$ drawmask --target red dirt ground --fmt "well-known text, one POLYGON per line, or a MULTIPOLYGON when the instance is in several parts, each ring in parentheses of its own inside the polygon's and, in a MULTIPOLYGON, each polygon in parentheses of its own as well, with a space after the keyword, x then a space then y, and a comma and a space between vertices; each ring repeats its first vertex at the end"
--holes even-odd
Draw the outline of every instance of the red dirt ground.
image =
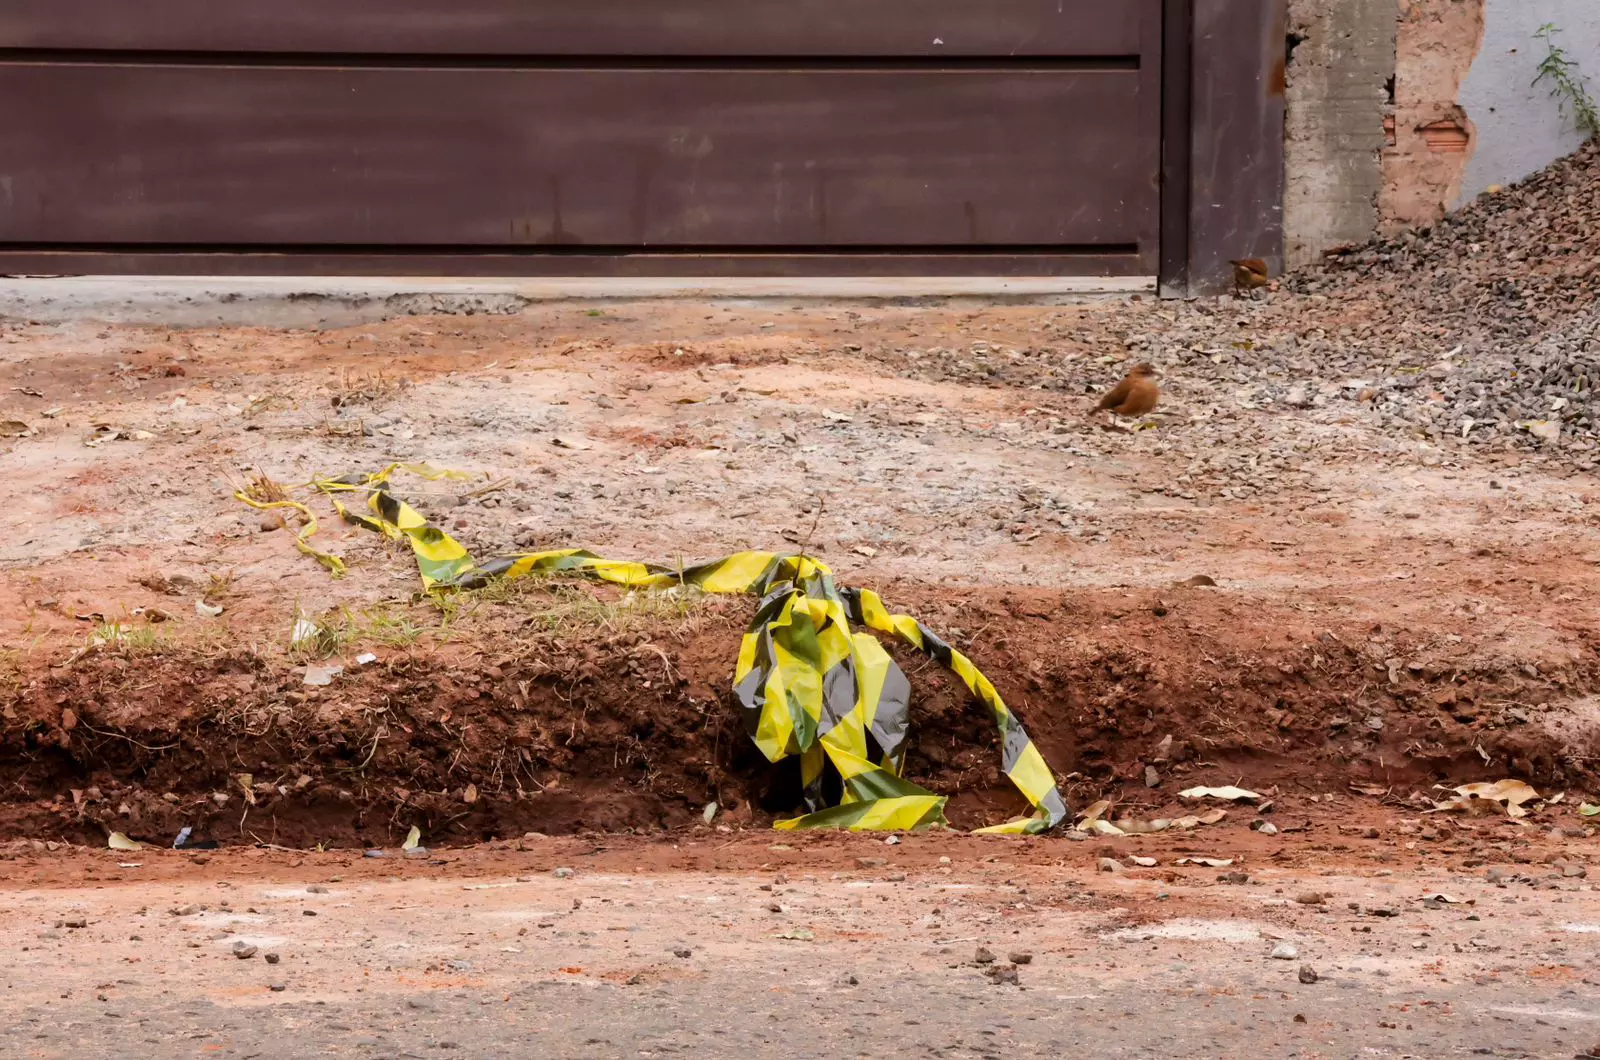
MULTIPOLYGON (((511 318, 419 319, 324 333, 75 326, 13 328, 0 350, 0 412, 37 428, 2 445, 0 592, 19 603, 0 614, 0 836, 98 842, 111 829, 164 842, 183 825, 223 842, 348 846, 391 843, 415 823, 439 844, 548 833, 681 828, 715 800, 733 825, 759 825, 793 808, 793 779, 765 764, 745 740, 726 698, 737 641, 754 602, 727 598, 660 606, 597 588, 549 586, 440 606, 418 598, 410 559, 322 508, 322 542, 350 559, 352 575, 336 582, 229 493, 254 473, 289 482, 414 459, 474 471, 476 483, 396 482, 396 487, 477 552, 580 544, 617 558, 704 558, 740 548, 808 548, 969 651, 1024 720, 1077 807, 1108 793, 1150 816, 1173 810, 1179 786, 1228 781, 1296 796, 1373 785, 1407 806, 1436 783, 1518 776, 1545 788, 1593 791, 1600 735, 1592 597, 1600 582, 1589 482, 1502 455, 1437 457, 1393 442, 1357 418, 1235 413, 1234 442, 1215 442, 1216 394, 1174 378, 1156 430, 1110 434, 1081 420, 1088 398, 1000 374, 975 383, 926 373, 908 349, 1049 344, 1069 370, 1108 382, 1120 371, 1103 349, 1141 307, 999 307, 979 312, 885 306, 776 309, 661 303, 641 306, 547 306, 511 318), (1219 448, 1249 454, 1283 442, 1305 453, 1299 472, 1182 491, 1163 487, 1219 448), (297 608, 343 630, 331 654, 346 670, 329 688, 309 687, 286 639, 297 608), (102 443, 91 432, 105 422, 128 434, 102 443), (200 598, 226 608, 216 620, 195 613, 200 598)), ((911 777, 951 796, 954 825, 988 824, 1021 808, 999 772, 991 724, 936 667, 902 657, 917 693, 911 777)))

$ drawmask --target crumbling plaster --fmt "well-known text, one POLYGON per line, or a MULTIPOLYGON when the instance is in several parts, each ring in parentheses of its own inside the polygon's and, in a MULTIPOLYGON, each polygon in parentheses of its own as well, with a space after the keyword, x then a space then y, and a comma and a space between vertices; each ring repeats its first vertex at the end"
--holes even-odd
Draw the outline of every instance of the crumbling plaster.
POLYGON ((1285 233, 1289 264, 1309 263, 1329 250, 1406 228, 1425 226, 1487 188, 1521 179, 1576 148, 1582 138, 1545 87, 1532 85, 1545 47, 1533 35, 1546 22, 1560 27, 1559 42, 1590 79, 1590 90, 1600 96, 1600 0, 1290 0, 1287 78, 1285 233))

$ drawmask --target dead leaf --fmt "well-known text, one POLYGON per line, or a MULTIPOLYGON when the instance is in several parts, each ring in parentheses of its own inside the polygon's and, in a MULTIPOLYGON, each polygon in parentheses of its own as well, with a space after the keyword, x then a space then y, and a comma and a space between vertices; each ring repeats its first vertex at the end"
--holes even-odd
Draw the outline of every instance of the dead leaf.
POLYGON ((1119 836, 1127 834, 1122 829, 1111 823, 1100 819, 1096 819, 1086 823, 1084 830, 1111 836, 1119 836))
POLYGON ((14 392, 20 393, 29 397, 40 398, 44 397, 43 393, 36 389, 31 387, 18 386, 9 388, 14 392))
POLYGON ((402 846, 402 850, 408 851, 417 849, 420 843, 421 835, 421 829, 417 826, 412 826, 405 841, 402 846))
POLYGON ((1085 822, 1094 820, 1102 816, 1112 805, 1111 801, 1103 799, 1092 804, 1083 811, 1080 816, 1080 826, 1085 822))
POLYGON ((1180 865, 1191 864, 1205 867, 1220 868, 1231 867, 1234 863, 1234 859, 1222 859, 1206 857, 1186 857, 1178 859, 1176 864, 1180 865))
POLYGON ((16 438, 27 437, 32 434, 32 429, 25 422, 18 420, 5 420, 0 422, 0 438, 16 438))
POLYGON ((467 804, 474 804, 480 795, 475 784, 469 783, 463 793, 462 801, 467 804))
POLYGON ((798 928, 775 934, 773 937, 778 939, 802 941, 813 941, 815 937, 814 933, 808 929, 798 928))
POLYGON ((1144 856, 1132 856, 1128 859, 1136 866, 1141 867, 1155 867, 1158 863, 1156 858, 1144 856))
POLYGON ((1211 576, 1203 574, 1198 574, 1174 583, 1178 587, 1217 587, 1217 582, 1211 576))
POLYGON ((132 840, 121 832, 111 832, 108 838, 107 845, 109 849, 124 851, 138 851, 143 849, 143 845, 132 840))
POLYGON ((1584 803, 1579 806, 1578 811, 1580 815, 1588 817, 1600 816, 1600 805, 1584 803))
POLYGON ((223 606, 210 604, 204 600, 196 600, 195 605, 195 610, 200 616, 212 618, 220 616, 224 610, 223 606))
POLYGON ((558 448, 576 451, 584 451, 592 449, 593 445, 585 439, 570 437, 556 437, 552 439, 552 444, 558 448))
POLYGON ((253 806, 258 803, 253 789, 254 785, 253 774, 242 773, 235 776, 236 781, 242 790, 247 803, 253 806))
POLYGON ((1147 821, 1123 818, 1113 822, 1124 834, 1152 834, 1166 831, 1173 823, 1167 819, 1158 819, 1147 821))
POLYGON ((1539 801, 1541 797, 1534 788, 1520 780, 1509 779, 1496 782, 1483 782, 1461 785, 1449 790, 1455 792, 1456 798, 1434 803, 1434 809, 1440 811, 1492 812, 1495 808, 1514 818, 1526 817, 1528 811, 1524 807, 1526 803, 1539 801))
POLYGON ((1230 801, 1238 801, 1242 800, 1257 801, 1263 798, 1260 794, 1234 786, 1225 786, 1221 787, 1195 787, 1179 792, 1179 797, 1185 799, 1192 799, 1214 798, 1230 801))

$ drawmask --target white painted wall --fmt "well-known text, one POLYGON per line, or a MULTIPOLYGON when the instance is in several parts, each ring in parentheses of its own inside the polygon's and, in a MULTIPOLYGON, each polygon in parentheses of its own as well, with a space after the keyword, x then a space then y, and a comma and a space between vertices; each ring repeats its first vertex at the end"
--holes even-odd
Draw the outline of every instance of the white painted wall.
POLYGON ((1600 101, 1600 0, 1486 0, 1484 41, 1457 98, 1475 126, 1477 141, 1463 179, 1460 201, 1469 200, 1491 185, 1513 183, 1576 149, 1581 143, 1570 114, 1563 116, 1545 84, 1533 86, 1546 46, 1533 35, 1545 23, 1555 23, 1562 31, 1555 39, 1587 76, 1590 94, 1600 101))

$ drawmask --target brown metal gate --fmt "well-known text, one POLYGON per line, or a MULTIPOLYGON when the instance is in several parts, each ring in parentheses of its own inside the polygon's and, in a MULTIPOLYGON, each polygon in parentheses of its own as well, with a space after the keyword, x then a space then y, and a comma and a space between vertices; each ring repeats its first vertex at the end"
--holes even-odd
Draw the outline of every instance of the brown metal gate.
POLYGON ((324 0, 6 0, 0 14, 0 267, 11 271, 450 272, 541 274, 907 274, 1154 275, 1161 260, 1163 0, 324 0))

